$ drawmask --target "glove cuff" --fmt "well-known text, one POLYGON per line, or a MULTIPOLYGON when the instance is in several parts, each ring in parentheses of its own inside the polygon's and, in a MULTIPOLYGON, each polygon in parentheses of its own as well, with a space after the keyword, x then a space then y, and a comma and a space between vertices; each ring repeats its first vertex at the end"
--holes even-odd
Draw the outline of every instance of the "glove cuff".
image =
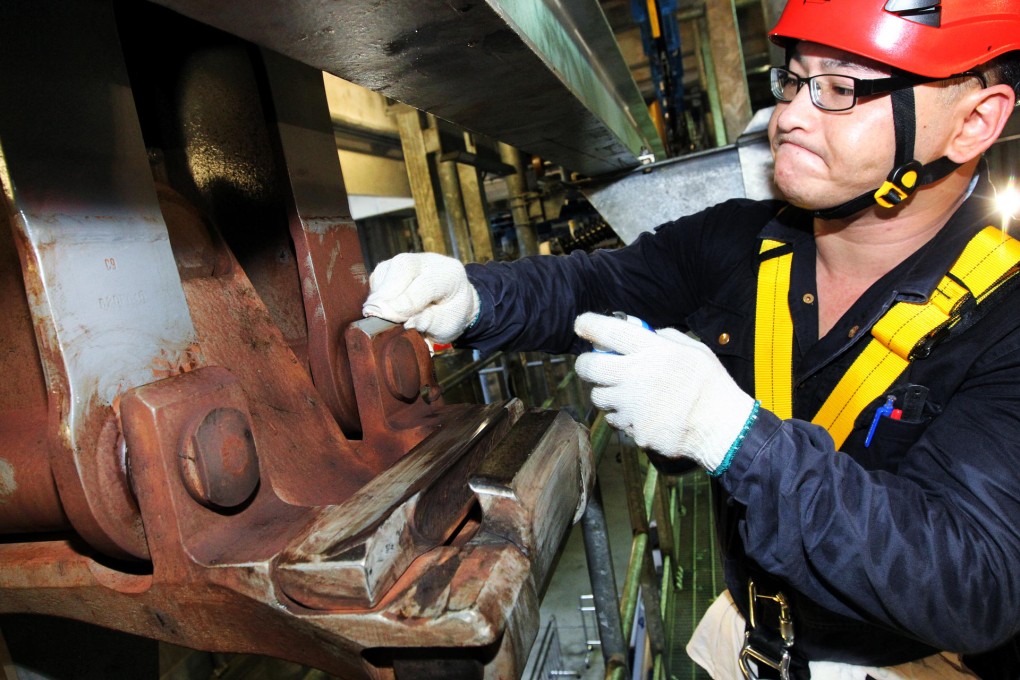
POLYGON ((749 431, 757 419, 760 407, 760 401, 755 400, 752 409, 737 437, 727 451, 719 465, 714 469, 707 472, 711 477, 719 477, 728 470, 737 452, 743 443, 749 431))
POLYGON ((479 295, 476 288, 469 281, 468 284, 472 298, 472 308, 471 321, 468 323, 463 332, 472 329, 478 321, 481 315, 481 304, 479 295))

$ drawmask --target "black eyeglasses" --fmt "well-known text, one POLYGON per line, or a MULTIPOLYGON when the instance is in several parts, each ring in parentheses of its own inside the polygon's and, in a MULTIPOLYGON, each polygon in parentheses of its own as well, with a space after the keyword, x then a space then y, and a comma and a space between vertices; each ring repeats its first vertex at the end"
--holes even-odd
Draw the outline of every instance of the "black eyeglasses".
MULTIPOLYGON (((837 112, 850 110, 856 105, 858 98, 884 94, 926 83, 948 80, 952 78, 937 78, 892 76, 883 78, 862 80, 851 76, 839 74, 821 74, 806 78, 797 75, 783 67, 773 67, 769 70, 772 93, 779 102, 791 102, 805 84, 809 86, 810 99, 817 108, 827 111, 837 112)), ((985 80, 979 73, 967 72, 954 77, 977 77, 985 87, 985 80)))

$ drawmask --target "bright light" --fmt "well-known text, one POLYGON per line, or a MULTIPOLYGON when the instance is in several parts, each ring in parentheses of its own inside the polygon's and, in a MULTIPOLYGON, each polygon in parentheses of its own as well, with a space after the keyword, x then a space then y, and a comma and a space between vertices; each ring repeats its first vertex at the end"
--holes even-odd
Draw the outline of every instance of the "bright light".
POLYGON ((1003 190, 997 193, 996 199, 997 209, 1001 213, 1004 222, 1008 222, 1020 216, 1020 190, 1011 182, 1003 190))

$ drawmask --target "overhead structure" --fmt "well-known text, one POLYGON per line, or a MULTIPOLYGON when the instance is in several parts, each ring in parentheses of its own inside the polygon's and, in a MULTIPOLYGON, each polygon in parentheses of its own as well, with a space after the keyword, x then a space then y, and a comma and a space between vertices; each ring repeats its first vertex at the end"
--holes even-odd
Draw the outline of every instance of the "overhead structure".
POLYGON ((625 244, 630 244, 644 233, 652 231, 661 224, 695 213, 730 199, 745 198, 760 200, 779 198, 772 177, 773 162, 766 129, 772 108, 758 112, 741 136, 732 144, 656 163, 605 181, 592 180, 582 187, 583 194, 625 244), (634 210, 635 205, 643 206, 641 210, 634 210))
POLYGON ((476 133, 485 135, 584 175, 598 176, 637 166, 643 153, 665 158, 664 148, 642 98, 596 0, 516 2, 512 0, 306 0, 297 4, 284 0, 261 1, 256 12, 246 0, 156 0, 172 10, 436 116, 476 133))

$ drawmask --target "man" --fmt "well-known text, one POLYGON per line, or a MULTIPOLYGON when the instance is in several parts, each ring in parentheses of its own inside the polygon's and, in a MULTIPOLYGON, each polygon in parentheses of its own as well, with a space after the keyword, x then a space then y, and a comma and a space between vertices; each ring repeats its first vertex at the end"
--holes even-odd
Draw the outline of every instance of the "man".
POLYGON ((404 323, 438 339, 475 347, 584 352, 575 364, 610 423, 633 436, 662 470, 679 471, 692 461, 706 468, 720 491, 717 516, 728 590, 710 609, 687 649, 714 677, 913 678, 1020 678, 1020 321, 1016 271, 1020 244, 998 231, 982 154, 996 141, 1017 101, 1020 0, 791 0, 770 37, 787 50, 787 64, 770 75, 777 104, 768 129, 782 202, 734 200, 663 226, 623 249, 464 268, 452 259, 430 254, 398 256, 375 270, 364 312, 404 323), (606 314, 616 309, 640 317, 659 330, 653 333, 606 314), (612 352, 588 352, 592 342, 612 352))

